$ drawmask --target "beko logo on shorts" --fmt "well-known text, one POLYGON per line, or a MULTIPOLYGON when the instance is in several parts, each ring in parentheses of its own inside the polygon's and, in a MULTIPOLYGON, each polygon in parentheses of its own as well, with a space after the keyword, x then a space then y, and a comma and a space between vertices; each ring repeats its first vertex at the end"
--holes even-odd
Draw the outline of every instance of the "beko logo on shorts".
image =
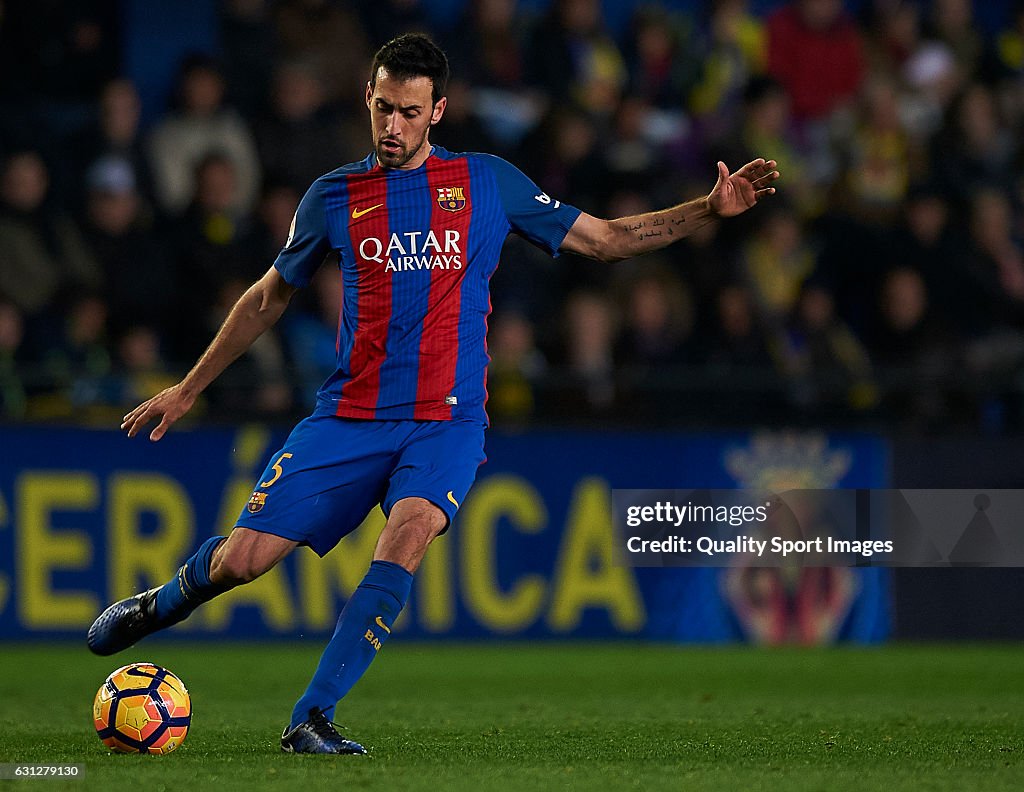
POLYGON ((460 231, 448 229, 443 232, 443 242, 433 230, 424 233, 420 231, 392 234, 387 242, 375 237, 367 237, 360 242, 358 248, 359 255, 365 260, 384 264, 384 272, 442 269, 460 270, 463 266, 460 231))

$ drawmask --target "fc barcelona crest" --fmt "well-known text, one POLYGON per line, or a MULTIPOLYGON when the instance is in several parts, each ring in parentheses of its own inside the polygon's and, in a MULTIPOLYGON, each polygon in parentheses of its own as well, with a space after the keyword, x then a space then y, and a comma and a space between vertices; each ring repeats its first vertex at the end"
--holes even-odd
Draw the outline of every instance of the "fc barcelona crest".
POLYGON ((254 491, 246 506, 249 513, 256 514, 263 509, 268 493, 260 491, 254 491))
POLYGON ((456 212, 462 210, 466 205, 466 201, 463 187, 437 187, 437 203, 443 209, 452 212, 456 212))

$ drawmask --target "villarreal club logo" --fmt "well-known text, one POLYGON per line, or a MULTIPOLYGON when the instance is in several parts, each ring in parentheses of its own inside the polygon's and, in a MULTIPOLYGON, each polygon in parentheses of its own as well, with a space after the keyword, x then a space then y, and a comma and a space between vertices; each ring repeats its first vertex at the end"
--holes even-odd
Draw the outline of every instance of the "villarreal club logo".
POLYGON ((464 187, 437 187, 437 202, 440 207, 446 211, 455 212, 459 211, 465 208, 467 202, 464 195, 464 187))

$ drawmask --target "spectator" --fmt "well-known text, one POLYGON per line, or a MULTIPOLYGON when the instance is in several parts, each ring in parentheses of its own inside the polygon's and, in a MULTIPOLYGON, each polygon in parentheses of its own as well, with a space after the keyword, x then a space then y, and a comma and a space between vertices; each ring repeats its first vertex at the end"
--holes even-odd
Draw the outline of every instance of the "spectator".
POLYGON ((443 127, 438 129, 436 136, 438 142, 450 151, 492 151, 496 148, 485 126, 475 114, 472 89, 469 83, 462 79, 455 78, 449 81, 447 92, 449 104, 445 112, 443 127))
POLYGON ((245 118, 255 118, 264 110, 275 63, 277 59, 277 36, 272 18, 271 0, 225 0, 221 4, 220 24, 221 40, 224 57, 224 73, 228 94, 245 118))
POLYGON ((253 275, 262 267, 269 266, 287 242, 294 216, 302 194, 290 185, 270 182, 266 185, 260 202, 257 219, 257 223, 253 236, 253 275))
POLYGON ((919 272, 908 267, 899 267, 889 272, 884 280, 880 300, 880 326, 876 329, 871 352, 881 365, 889 367, 895 372, 902 368, 914 368, 938 353, 940 349, 940 331, 931 312, 926 285, 919 272))
POLYGON ((726 375, 733 370, 769 369, 772 363, 764 333, 758 329, 751 296, 748 290, 736 285, 728 285, 719 292, 715 301, 716 321, 707 344, 707 361, 711 369, 726 375))
POLYGON ((53 307, 56 296, 64 289, 99 286, 99 271, 94 261, 87 253, 79 230, 69 217, 47 205, 49 174, 41 156, 35 151, 27 150, 14 153, 6 159, 0 178, 0 247, 3 263, 0 267, 0 290, 30 319, 53 307))
POLYGON ((563 283, 575 263, 574 257, 568 256, 562 261, 552 263, 551 259, 530 242, 516 235, 510 235, 503 248, 499 265, 491 279, 491 287, 495 311, 499 313, 522 313, 539 326, 542 321, 551 322, 557 315, 562 303, 565 290, 563 283))
POLYGON ((951 105, 960 92, 965 81, 965 76, 958 67, 952 51, 943 43, 926 40, 905 62, 902 77, 903 82, 911 89, 902 102, 901 115, 910 135, 918 142, 930 140, 943 126, 951 105))
POLYGON ((522 87, 527 68, 524 40, 526 32, 523 28, 521 16, 516 15, 516 0, 473 0, 467 4, 462 18, 451 34, 447 52, 454 75, 461 75, 471 80, 475 87, 495 88, 518 93, 522 87))
MULTIPOLYGON (((543 113, 546 97, 539 91, 527 87, 525 80, 528 65, 525 44, 527 33, 523 15, 516 13, 516 0, 475 0, 468 4, 460 22, 449 35, 448 53, 454 77, 468 81, 471 90, 469 110, 478 118, 494 144, 497 153, 514 149, 538 122, 543 113)), ((450 101, 448 111, 454 109, 455 103, 450 101)))
POLYGON ((225 155, 213 152, 200 162, 196 170, 196 194, 186 212, 172 228, 171 246, 175 253, 182 300, 181 309, 199 321, 186 323, 176 328, 178 335, 173 347, 176 355, 182 358, 195 357, 210 341, 203 320, 209 317, 226 284, 236 280, 249 284, 265 271, 266 262, 260 259, 252 233, 250 216, 237 210, 237 176, 233 161, 225 155))
POLYGON ((9 420, 23 418, 26 412, 27 398, 26 387, 21 371, 24 361, 23 343, 24 339, 24 323, 21 313, 15 304, 0 297, 0 419, 9 420))
POLYGON ((970 210, 971 250, 968 255, 969 269, 961 290, 961 302, 963 309, 978 319, 980 335, 987 335, 1013 328, 1019 334, 1024 328, 1024 251, 1013 233, 1011 209, 1008 198, 1002 191, 990 187, 980 189, 973 195, 970 210))
POLYGON ((1024 250, 1019 240, 1013 237, 1009 199, 1000 191, 985 187, 973 196, 971 207, 971 226, 972 250, 968 258, 969 270, 961 291, 963 306, 979 318, 978 331, 965 348, 965 364, 989 401, 983 412, 987 418, 1006 412, 998 403, 1001 394, 992 393, 1016 381, 1024 361, 1024 250))
POLYGON ((162 208, 170 214, 178 214, 186 208, 195 190, 196 167, 204 158, 215 152, 229 160, 234 168, 237 184, 232 201, 232 210, 248 212, 256 203, 260 182, 260 167, 256 147, 249 129, 237 112, 225 105, 225 82, 221 69, 212 58, 196 54, 183 62, 178 79, 177 106, 173 112, 159 123, 152 133, 150 147, 157 196, 162 208))
POLYGON ((136 405, 178 382, 178 377, 171 373, 161 355, 161 344, 159 335, 155 329, 144 324, 126 327, 117 342, 117 357, 118 387, 113 405, 127 407, 136 405))
POLYGON ((663 143, 650 136, 654 108, 644 100, 636 97, 628 96, 620 104, 603 150, 604 164, 618 188, 630 187, 638 191, 651 184, 654 171, 663 164, 663 143))
POLYGON ((781 361, 784 373, 790 381, 790 394, 803 409, 815 409, 819 415, 839 414, 848 409, 862 411, 875 406, 878 396, 867 351, 845 323, 836 315, 833 295, 821 285, 807 283, 801 294, 793 319, 781 341, 781 361))
POLYGON ((629 96, 663 110, 679 111, 684 108, 687 96, 696 80, 700 62, 695 53, 689 27, 683 20, 659 6, 639 6, 634 14, 627 59, 629 76, 629 96))
POLYGON ((284 183, 304 193, 315 179, 339 166, 343 161, 343 130, 339 117, 325 105, 323 90, 317 72, 308 64, 293 61, 279 68, 274 78, 271 112, 257 127, 258 148, 263 168, 269 180, 284 183))
MULTIPOLYGON (((707 334, 716 323, 715 308, 719 292, 728 285, 737 283, 740 279, 737 246, 741 242, 740 235, 722 232, 723 224, 713 221, 696 229, 680 242, 664 251, 671 258, 674 271, 690 285, 697 317, 699 332, 707 334)), ((683 183, 672 200, 678 201, 682 195, 700 194, 697 183, 683 183)))
POLYGON ((848 147, 842 194, 850 212, 862 222, 889 226, 896 220, 906 194, 911 175, 911 156, 910 141, 901 124, 899 116, 899 100, 895 83, 878 77, 866 83, 863 90, 862 107, 848 147))
POLYGON ((548 195, 563 196, 586 211, 597 212, 607 186, 607 175, 598 145, 599 141, 597 126, 579 108, 559 107, 547 116, 535 132, 524 141, 519 161, 527 174, 543 187, 548 195))
MULTIPOLYGON (((147 204, 153 200, 153 182, 148 160, 140 132, 141 102, 136 88, 130 80, 119 78, 105 84, 99 100, 99 114, 98 123, 81 136, 76 144, 76 188, 80 189, 87 179, 89 170, 101 159, 115 157, 126 163, 130 167, 136 190, 147 204)), ((75 197, 78 202, 84 200, 84 195, 77 191, 75 197)))
MULTIPOLYGON (((367 77, 367 63, 373 50, 388 39, 377 37, 375 32, 370 32, 371 43, 367 43, 364 31, 368 30, 345 4, 322 0, 283 0, 275 5, 274 20, 280 52, 286 61, 309 63, 317 70, 327 101, 353 102, 357 98, 361 100, 367 77)), ((378 2, 373 2, 373 17, 384 17, 387 13, 378 2)))
POLYGON ((816 217, 824 208, 825 185, 815 183, 812 179, 813 169, 802 151, 794 127, 790 110, 790 100, 782 86, 770 77, 753 78, 747 83, 743 98, 743 111, 731 134, 726 136, 719 144, 712 144, 710 148, 717 158, 727 162, 746 162, 760 156, 762 152, 771 151, 781 173, 785 173, 787 198, 802 218, 816 217))
POLYGON ((950 109, 945 129, 936 139, 931 154, 931 167, 944 188, 964 201, 981 185, 995 185, 1007 191, 1012 187, 1013 168, 1019 148, 1015 137, 1002 121, 992 90, 978 82, 968 85, 950 109))
POLYGON ((779 395, 779 377, 774 368, 774 359, 769 346, 778 350, 777 332, 758 325, 751 295, 747 289, 736 285, 727 285, 716 295, 714 302, 714 322, 705 341, 705 366, 700 376, 708 385, 710 395, 699 407, 701 414, 735 421, 738 416, 772 416, 785 409, 785 414, 791 414, 791 407, 779 395))
POLYGON ((909 426, 924 427, 950 424, 952 404, 949 391, 950 375, 956 365, 956 358, 951 352, 951 342, 930 310, 925 282, 918 272, 906 267, 899 267, 888 274, 884 281, 881 294, 881 321, 874 335, 873 354, 880 367, 880 380, 883 384, 881 407, 890 418, 909 426))
POLYGON ((644 268, 635 272, 617 292, 624 293, 620 313, 622 320, 615 344, 615 357, 619 374, 617 381, 619 403, 640 414, 651 416, 670 414, 674 411, 686 412, 698 406, 691 389, 697 384, 685 369, 697 360, 693 339, 695 317, 692 296, 686 283, 675 275, 665 264, 654 259, 635 264, 644 268))
MULTIPOLYGON (((287 375, 285 350, 277 328, 273 328, 259 337, 206 392, 212 407, 234 418, 279 414, 290 410, 293 404, 292 388, 287 375)), ((251 283, 231 277, 222 283, 215 294, 215 303, 207 316, 205 325, 207 340, 216 332, 232 307, 251 283)))
POLYGON ((616 395, 613 360, 613 347, 617 324, 612 304, 603 293, 588 291, 577 291, 569 296, 564 311, 565 319, 563 361, 570 378, 557 398, 560 405, 572 406, 572 411, 581 416, 608 413, 615 404, 616 395))
MULTIPOLYGON (((17 147, 29 146, 38 148, 54 157, 64 152, 66 140, 80 133, 89 125, 91 106, 101 86, 115 76, 119 70, 121 53, 119 4, 99 1, 34 0, 30 2, 5 2, 0 9, 0 132, 8 128, 17 147)), ((54 186, 62 186, 64 171, 58 169, 53 178, 54 186)))
POLYGON ((749 13, 746 0, 718 0, 712 4, 705 37, 706 50, 703 54, 700 78, 691 95, 691 105, 695 113, 704 118, 710 136, 717 136, 735 124, 745 87, 750 80, 764 74, 767 54, 765 31, 761 22, 749 13))
POLYGON ((116 73, 118 66, 118 16, 115 6, 101 2, 84 2, 68 4, 59 0, 36 0, 32 4, 5 3, 5 32, 3 73, 22 80, 37 94, 52 99, 87 103, 104 83, 116 73))
POLYGON ((519 425, 529 420, 535 409, 535 398, 534 391, 538 378, 543 375, 547 367, 545 358, 536 346, 534 326, 526 317, 516 311, 495 316, 488 337, 488 347, 491 358, 488 375, 488 413, 496 421, 506 425, 519 425))
POLYGON ((952 222, 952 209, 948 198, 934 183, 926 182, 911 187, 905 206, 903 221, 893 233, 888 259, 888 267, 907 266, 922 274, 931 305, 937 315, 947 317, 948 326, 958 334, 963 334, 979 324, 979 317, 974 316, 963 300, 965 287, 968 282, 965 263, 968 259, 967 242, 959 226, 952 222))
POLYGON ((643 271, 634 277, 624 290, 625 304, 622 314, 624 318, 616 346, 616 359, 625 367, 647 369, 691 363, 694 357, 690 342, 695 322, 692 297, 685 283, 678 278, 663 264, 659 266, 656 262, 646 262, 643 271))
POLYGON ((162 333, 167 330, 171 319, 178 315, 177 285, 165 247, 155 236, 150 218, 144 215, 131 163, 118 156, 107 156, 97 161, 87 173, 85 181, 87 192, 84 237, 89 249, 96 260, 102 276, 102 290, 110 310, 112 332, 118 334, 128 326, 146 322, 162 333))
POLYGON ((982 35, 974 23, 972 0, 934 0, 931 5, 931 13, 928 22, 928 32, 930 37, 944 44, 951 49, 962 73, 966 75, 975 74, 980 66, 984 43, 982 35))
POLYGON ((556 106, 572 101, 592 115, 608 118, 613 113, 626 82, 627 75, 624 60, 605 26, 598 0, 555 0, 546 20, 536 27, 529 48, 531 55, 528 82, 545 90, 555 101, 556 106))
POLYGON ((844 10, 841 0, 792 0, 771 14, 768 20, 768 72, 785 87, 791 98, 794 116, 800 121, 819 120, 848 105, 857 96, 864 74, 862 37, 853 20, 844 10))
POLYGON ((905 65, 921 44, 920 6, 911 0, 874 0, 867 4, 863 27, 866 33, 865 54, 869 73, 888 79, 897 79, 902 75, 905 65))
POLYGON ((777 206, 772 212, 761 218, 761 226, 742 248, 740 265, 742 277, 750 290, 760 321, 767 326, 780 328, 795 307, 805 280, 815 270, 815 257, 796 215, 784 206, 777 206))
POLYGON ((89 418, 94 408, 112 403, 110 393, 112 365, 108 345, 108 324, 109 310, 101 295, 94 293, 79 293, 70 303, 69 309, 59 324, 51 328, 52 334, 41 361, 45 380, 44 391, 32 399, 32 415, 39 418, 89 418))
POLYGON ((994 62, 993 66, 994 76, 1019 83, 1024 75, 1024 3, 1016 2, 1007 22, 996 34, 991 55, 994 62))
POLYGON ((339 308, 342 304, 344 292, 341 275, 337 267, 325 265, 316 272, 311 283, 313 305, 307 310, 291 310, 285 314, 282 330, 289 357, 294 368, 299 396, 307 401, 306 407, 312 409, 316 402, 316 390, 337 368, 337 342, 340 322, 339 308))

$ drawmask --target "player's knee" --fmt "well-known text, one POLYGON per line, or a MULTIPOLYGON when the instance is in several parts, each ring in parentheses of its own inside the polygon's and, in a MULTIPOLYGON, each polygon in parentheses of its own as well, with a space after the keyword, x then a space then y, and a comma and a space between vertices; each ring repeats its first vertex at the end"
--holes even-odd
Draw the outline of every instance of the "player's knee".
POLYGON ((401 508, 395 507, 380 538, 375 554, 376 559, 390 561, 401 565, 411 572, 416 571, 429 545, 444 529, 447 524, 447 517, 439 508, 423 500, 423 502, 401 503, 401 508))
POLYGON ((447 519, 443 512, 432 506, 421 511, 406 515, 388 526, 397 537, 401 537, 411 544, 417 544, 425 548, 443 531, 447 523, 447 519))
POLYGON ((297 546, 295 541, 287 540, 272 534, 260 532, 237 526, 232 532, 228 539, 217 547, 211 560, 210 571, 210 578, 213 583, 228 588, 250 582, 268 571, 297 546))
POLYGON ((211 581, 217 584, 232 587, 251 582, 261 575, 265 570, 259 569, 252 558, 239 553, 225 552, 215 559, 211 566, 210 575, 211 581))

